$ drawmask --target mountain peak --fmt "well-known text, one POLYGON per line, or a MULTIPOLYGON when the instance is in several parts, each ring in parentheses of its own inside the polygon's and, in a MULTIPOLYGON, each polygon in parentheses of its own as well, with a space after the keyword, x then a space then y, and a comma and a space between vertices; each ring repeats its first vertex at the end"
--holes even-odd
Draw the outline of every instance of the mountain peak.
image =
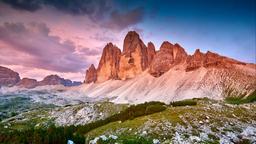
POLYGON ((22 80, 15 85, 17 86, 27 88, 36 88, 34 87, 38 86, 38 81, 34 79, 28 78, 22 78, 22 80))
POLYGON ((85 81, 83 82, 88 83, 95 82, 97 78, 96 72, 97 72, 95 67, 94 64, 91 64, 91 65, 87 71, 86 69, 86 74, 85 81))
MULTIPOLYGON (((95 81, 102 82, 111 79, 118 79, 118 75, 119 63, 121 54, 121 50, 116 46, 111 43, 109 43, 104 47, 103 51, 97 70, 97 75, 96 73, 97 80, 95 81)), ((95 74, 90 74, 94 77, 95 77, 95 74)), ((93 70, 92 72, 94 72, 93 70)))
POLYGON ((156 77, 160 77, 163 73, 167 72, 171 68, 176 65, 186 61, 187 55, 187 54, 185 51, 181 46, 177 44, 173 45, 173 44, 167 41, 164 41, 161 46, 159 51, 157 53, 150 66, 149 73, 154 76, 156 77))
POLYGON ((155 47, 153 43, 152 42, 148 42, 147 48, 148 62, 149 66, 151 64, 156 54, 155 47))
POLYGON ((229 58, 221 56, 215 53, 208 51, 205 53, 201 53, 200 49, 196 49, 193 55, 188 55, 185 50, 181 45, 177 43, 173 44, 168 41, 164 41, 161 45, 160 50, 156 51, 153 42, 148 42, 146 46, 140 38, 139 34, 134 31, 129 31, 124 39, 123 48, 123 53, 121 50, 111 43, 109 43, 104 47, 102 55, 97 70, 97 74, 95 74, 95 70, 91 69, 88 75, 92 75, 86 78, 93 78, 93 80, 88 80, 88 82, 95 82, 95 76, 98 82, 102 82, 111 79, 120 79, 122 80, 134 78, 136 75, 140 74, 147 69, 149 69, 149 73, 155 77, 159 77, 163 74, 168 71, 173 67, 180 64, 184 66, 186 71, 191 71, 201 67, 209 68, 208 67, 226 68, 231 67, 232 64, 245 64, 229 58))
POLYGON ((160 49, 161 50, 165 50, 163 49, 170 50, 173 46, 173 44, 168 41, 165 41, 161 44, 160 49))
POLYGON ((136 75, 142 73, 147 67, 148 69, 148 54, 146 45, 143 42, 140 38, 139 34, 134 31, 131 31, 125 36, 123 48, 123 52, 120 59, 119 69, 119 73, 118 74, 119 78, 123 80, 135 77, 136 75))
POLYGON ((0 87, 3 86, 12 86, 16 84, 16 83, 20 81, 20 77, 18 73, 8 68, 0 66, 0 87))
POLYGON ((137 45, 141 42, 142 42, 138 33, 134 31, 129 31, 125 37, 123 45, 123 52, 126 56, 130 56, 132 52, 134 52, 137 45))

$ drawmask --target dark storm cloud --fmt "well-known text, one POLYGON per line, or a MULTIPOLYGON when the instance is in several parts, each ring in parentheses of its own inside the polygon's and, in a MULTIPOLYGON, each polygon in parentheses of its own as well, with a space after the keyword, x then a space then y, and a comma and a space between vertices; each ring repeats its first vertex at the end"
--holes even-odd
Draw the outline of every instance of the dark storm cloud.
POLYGON ((2 1, 10 5, 14 8, 22 10, 32 11, 32 12, 37 10, 43 7, 44 6, 51 6, 56 8, 57 9, 68 13, 80 15, 85 14, 94 14, 98 16, 98 15, 102 14, 106 11, 108 11, 111 7, 111 0, 4 0, 2 1))
POLYGON ((32 12, 37 10, 41 8, 42 1, 40 0, 3 0, 3 2, 4 2, 11 5, 12 7, 16 9, 23 10, 32 11, 32 12))
POLYGON ((96 55, 97 52, 89 50, 85 51, 82 55, 76 53, 76 48, 73 42, 69 41, 61 42, 59 37, 49 35, 50 29, 45 24, 41 23, 32 23, 25 25, 22 23, 5 23, 0 26, 0 40, 10 47, 0 48, 0 53, 4 53, 8 51, 9 55, 11 52, 16 53, 25 54, 23 58, 15 57, 15 53, 14 55, 11 61, 6 59, 4 55, 0 55, 1 63, 17 65, 21 64, 25 66, 33 67, 61 72, 76 72, 80 71, 88 65, 84 59, 87 56, 96 55))
POLYGON ((142 21, 144 17, 144 11, 143 7, 138 7, 136 8, 126 12, 117 11, 113 11, 111 14, 109 19, 105 24, 106 27, 111 28, 117 29, 119 30, 127 27, 138 23, 142 21))
POLYGON ((126 8, 126 6, 122 6, 115 4, 118 3, 114 0, 3 0, 3 2, 9 5, 13 8, 15 9, 24 10, 32 12, 34 12, 44 7, 52 7, 62 12, 74 15, 86 15, 92 20, 96 23, 100 24, 104 27, 120 30, 121 30, 128 27, 129 26, 136 24, 142 21, 144 16, 144 8, 140 6, 135 6, 131 8, 126 8))

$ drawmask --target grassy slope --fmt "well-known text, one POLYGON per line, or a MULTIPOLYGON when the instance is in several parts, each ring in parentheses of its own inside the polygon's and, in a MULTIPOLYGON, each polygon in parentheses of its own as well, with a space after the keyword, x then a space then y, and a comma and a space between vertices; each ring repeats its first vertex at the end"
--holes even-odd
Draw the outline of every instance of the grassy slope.
POLYGON ((196 106, 174 107, 170 107, 164 111, 150 115, 136 118, 132 120, 128 120, 124 122, 114 122, 95 129, 84 135, 91 138, 93 138, 102 135, 108 135, 113 134, 121 137, 140 135, 149 139, 156 138, 160 139, 162 141, 171 142, 175 142, 176 132, 178 132, 180 136, 183 141, 189 140, 190 136, 194 136, 202 138, 200 135, 206 134, 209 139, 201 140, 206 143, 218 143, 221 138, 225 136, 229 132, 236 134, 240 133, 248 126, 256 126, 255 123, 256 119, 255 115, 256 105, 238 106, 228 105, 214 101, 203 100, 199 100, 199 104, 196 106), (143 134, 143 130, 147 132, 147 135, 143 134), (177 130, 177 127, 182 130, 177 130))

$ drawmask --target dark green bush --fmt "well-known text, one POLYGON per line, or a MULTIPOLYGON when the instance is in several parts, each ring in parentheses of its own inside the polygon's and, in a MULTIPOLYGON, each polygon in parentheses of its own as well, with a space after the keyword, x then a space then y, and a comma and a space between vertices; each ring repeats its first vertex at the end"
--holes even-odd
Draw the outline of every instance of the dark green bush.
POLYGON ((158 105, 151 105, 146 108, 145 114, 149 114, 159 112, 164 110, 167 108, 165 106, 157 104, 158 105))
POLYGON ((170 103, 170 105, 174 107, 179 106, 192 106, 197 105, 197 101, 196 100, 188 99, 189 100, 175 101, 170 103))

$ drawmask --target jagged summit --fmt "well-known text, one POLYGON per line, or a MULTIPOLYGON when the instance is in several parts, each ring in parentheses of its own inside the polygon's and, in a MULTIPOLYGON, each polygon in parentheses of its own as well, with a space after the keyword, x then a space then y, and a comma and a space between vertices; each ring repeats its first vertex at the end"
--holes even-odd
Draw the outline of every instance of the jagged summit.
POLYGON ((147 69, 150 74, 155 77, 159 77, 168 71, 173 67, 177 65, 184 64, 186 72, 192 71, 201 67, 206 67, 227 68, 232 67, 232 64, 246 64, 241 62, 225 57, 209 51, 203 53, 197 48, 193 55, 188 55, 185 50, 181 45, 177 43, 173 44, 167 41, 165 41, 161 44, 160 48, 157 52, 153 43, 149 42, 146 46, 141 39, 138 33, 134 31, 129 31, 124 39, 123 48, 122 53, 121 50, 110 42, 104 47, 102 55, 99 64, 98 68, 95 70, 91 67, 87 70, 86 75, 85 83, 98 82, 103 82, 111 79, 120 80, 130 79, 140 74, 147 69))
POLYGON ((150 65, 152 62, 156 54, 156 52, 154 44, 151 42, 150 41, 147 45, 147 50, 148 56, 147 54, 148 58, 148 64, 150 65))
POLYGON ((90 87, 86 87, 85 90, 86 95, 98 97, 102 96, 111 97, 118 97, 113 100, 114 102, 129 103, 137 103, 155 100, 166 102, 188 98, 199 97, 207 97, 215 99, 221 99, 228 96, 246 96, 255 91, 256 89, 256 65, 244 63, 209 51, 205 53, 201 52, 200 49, 195 50, 194 54, 188 55, 184 48, 178 43, 173 44, 165 40, 157 52, 153 43, 149 42, 146 46, 135 31, 130 31, 126 36, 124 40, 123 52, 117 47, 110 43, 105 46, 97 71, 90 67, 87 73, 85 82, 88 83, 95 82, 90 87))
POLYGON ((88 83, 95 82, 97 79, 97 71, 94 65, 92 63, 88 70, 86 70, 86 74, 85 81, 83 82, 88 83))
POLYGON ((138 33, 134 31, 129 31, 125 37, 123 45, 123 54, 127 56, 130 56, 132 52, 134 52, 137 45, 138 44, 142 42, 138 33))
POLYGON ((117 47, 111 43, 109 43, 104 47, 103 52, 98 66, 97 71, 94 75, 97 75, 94 77, 96 77, 95 81, 102 82, 111 79, 118 79, 119 62, 120 60, 121 54, 121 50, 117 47))

